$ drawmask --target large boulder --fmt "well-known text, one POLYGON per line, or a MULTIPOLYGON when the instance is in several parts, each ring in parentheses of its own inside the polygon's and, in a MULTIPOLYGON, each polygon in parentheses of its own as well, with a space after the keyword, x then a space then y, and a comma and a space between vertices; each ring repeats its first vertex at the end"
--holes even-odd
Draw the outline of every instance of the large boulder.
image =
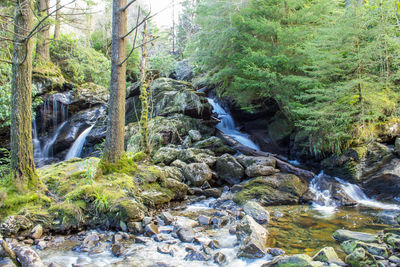
POLYGON ((212 178, 212 171, 208 166, 207 164, 203 163, 190 163, 192 164, 188 164, 184 167, 183 172, 185 178, 191 186, 200 186, 204 184, 204 183, 212 178))
POLYGON ((231 155, 229 154, 224 154, 218 158, 216 164, 216 168, 219 178, 232 185, 236 184, 240 182, 244 176, 244 170, 243 166, 231 155))
POLYGON ((184 60, 180 61, 175 64, 175 69, 174 73, 177 80, 187 81, 191 81, 194 77, 193 69, 191 65, 189 60, 184 60))
POLYGON ((14 215, 6 218, 6 219, 0 226, 0 233, 4 236, 13 236, 17 234, 21 231, 30 231, 33 226, 32 222, 27 218, 25 216, 19 215, 14 215))
MULTIPOLYGON (((296 254, 296 255, 277 257, 273 260, 267 263, 262 265, 262 267, 314 267, 321 267, 325 266, 323 262, 313 261, 311 257, 305 254, 296 254)), ((336 265, 331 265, 334 266, 336 265)))
POLYGON ((266 244, 268 236, 268 232, 265 228, 260 225, 250 216, 246 215, 243 218, 237 226, 236 229, 236 234, 238 239, 241 244, 239 248, 238 255, 239 257, 256 258, 262 258, 267 253, 267 249, 266 244))
POLYGON ((377 236, 375 235, 361 232, 357 232, 348 230, 341 229, 336 231, 332 234, 333 238, 339 242, 343 242, 348 240, 352 240, 361 241, 367 243, 372 243, 377 241, 377 236))
POLYGON ((194 148, 190 148, 180 151, 180 152, 178 156, 178 159, 184 162, 189 163, 206 163, 209 167, 213 167, 214 166, 216 162, 216 157, 215 159, 214 154, 211 150, 194 148))
POLYGON ((268 223, 270 219, 269 212, 263 207, 256 202, 254 201, 248 201, 243 205, 243 209, 246 214, 250 216, 259 223, 262 224, 268 224, 268 223))
POLYGON ((270 166, 266 166, 253 164, 247 168, 246 168, 245 172, 248 177, 268 176, 274 175, 275 174, 279 172, 279 170, 274 168, 270 166))
POLYGON ((276 159, 275 159, 271 157, 251 156, 247 156, 242 154, 237 157, 238 162, 242 164, 245 168, 247 168, 253 165, 268 166, 275 168, 276 166, 276 159))
POLYGON ((180 152, 180 150, 176 148, 172 147, 162 147, 154 154, 153 158, 153 162, 156 164, 161 163, 168 165, 171 163, 175 160, 176 160, 180 152))
POLYGON ((251 180, 243 184, 242 189, 235 195, 234 200, 238 203, 244 203, 249 200, 256 200, 265 206, 274 205, 295 204, 299 203, 301 196, 307 191, 307 185, 298 177, 292 174, 277 173, 276 175, 267 177, 259 177, 251 180))
POLYGON ((333 247, 326 247, 322 249, 315 255, 314 254, 313 261, 318 261, 330 264, 336 264, 343 267, 344 263, 338 256, 333 247))

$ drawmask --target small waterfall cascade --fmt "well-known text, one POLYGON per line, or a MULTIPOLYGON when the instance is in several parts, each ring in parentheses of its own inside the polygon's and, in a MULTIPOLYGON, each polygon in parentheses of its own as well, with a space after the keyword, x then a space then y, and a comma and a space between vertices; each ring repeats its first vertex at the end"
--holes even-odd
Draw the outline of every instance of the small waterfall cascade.
POLYGON ((47 98, 39 111, 41 122, 39 130, 36 120, 33 121, 33 137, 34 157, 36 164, 51 160, 54 156, 53 149, 56 141, 58 137, 61 133, 67 122, 68 118, 69 107, 70 101, 70 92, 65 93, 56 93, 47 98), (48 135, 40 135, 40 133, 47 132, 48 135), (53 130, 46 132, 48 128, 53 130))
POLYGON ((96 124, 93 124, 93 125, 84 130, 75 141, 70 149, 67 154, 65 160, 68 160, 75 157, 80 157, 80 156, 86 140, 86 138, 94 126, 96 124))
POLYGON ((314 209, 326 215, 332 214, 338 207, 338 202, 333 199, 334 191, 340 191, 340 194, 347 197, 362 206, 379 209, 386 210, 400 210, 400 206, 399 205, 383 203, 368 197, 359 186, 348 182, 336 177, 330 177, 322 172, 313 178, 309 185, 309 190, 313 195, 313 201, 312 205, 314 209))
POLYGON ((218 116, 221 121, 217 124, 216 128, 218 129, 225 134, 233 138, 241 144, 255 150, 260 150, 259 146, 256 144, 251 140, 250 141, 249 135, 241 132, 236 128, 235 123, 231 115, 219 104, 213 99, 209 98, 207 98, 209 103, 212 105, 214 114, 215 113, 219 115, 218 116))

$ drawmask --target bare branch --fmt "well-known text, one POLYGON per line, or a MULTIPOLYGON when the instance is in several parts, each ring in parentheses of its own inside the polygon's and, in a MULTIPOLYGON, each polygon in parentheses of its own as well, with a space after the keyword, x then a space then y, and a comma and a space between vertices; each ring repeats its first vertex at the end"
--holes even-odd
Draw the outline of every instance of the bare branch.
POLYGON ((0 62, 11 64, 13 64, 12 61, 7 60, 3 59, 0 58, 0 62))
POLYGON ((137 46, 132 48, 131 52, 128 57, 124 59, 124 61, 119 64, 121 65, 126 62, 126 59, 127 61, 129 57, 135 49, 142 47, 147 44, 150 43, 159 38, 159 36, 156 37, 148 41, 137 46))
MULTIPOLYGON (((136 42, 137 36, 137 29, 135 32, 135 35, 133 43, 132 48, 128 55, 119 65, 120 66, 126 62, 132 54, 135 49, 136 42)), ((136 26, 139 22, 140 14, 141 9, 140 6, 139 6, 137 18, 136 22, 136 26)))
POLYGON ((126 11, 126 10, 129 6, 137 1, 138 0, 131 0, 126 6, 122 8, 122 11, 126 11))
POLYGON ((150 16, 151 12, 151 10, 142 20, 140 23, 135 25, 128 33, 121 37, 121 39, 123 39, 130 35, 130 34, 144 23, 148 20, 155 16, 157 14, 150 16))

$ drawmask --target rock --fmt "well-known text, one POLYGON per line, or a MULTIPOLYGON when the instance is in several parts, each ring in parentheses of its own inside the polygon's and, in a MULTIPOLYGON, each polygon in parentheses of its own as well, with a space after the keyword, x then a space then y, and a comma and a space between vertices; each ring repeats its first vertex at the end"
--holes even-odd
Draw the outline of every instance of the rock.
POLYGON ((162 212, 160 216, 160 217, 163 221, 165 224, 166 225, 170 225, 175 221, 175 217, 168 212, 162 212))
POLYGON ((396 256, 393 255, 389 257, 389 261, 396 264, 400 264, 400 258, 396 256))
POLYGON ((175 222, 172 224, 178 228, 192 228, 198 226, 198 222, 194 220, 190 219, 186 217, 181 216, 177 216, 175 222))
POLYGON ((238 253, 238 257, 257 258, 264 257, 267 251, 266 244, 268 235, 268 231, 263 227, 256 222, 252 217, 246 215, 240 222, 237 226, 236 230, 236 234, 238 239, 241 243, 238 253))
POLYGON ((212 150, 216 155, 221 155, 226 153, 230 154, 234 154, 235 152, 233 149, 226 145, 224 143, 220 138, 213 136, 203 140, 197 142, 193 145, 195 148, 208 149, 212 150))
POLYGON ((204 163, 208 165, 209 167, 213 167, 215 165, 216 159, 214 156, 214 154, 211 150, 194 148, 187 148, 189 149, 182 150, 179 154, 178 159, 183 161, 187 163, 204 163))
POLYGON ((185 256, 184 260, 187 261, 206 261, 210 260, 210 257, 203 252, 195 251, 197 250, 191 250, 193 251, 189 251, 187 255, 185 256))
POLYGON ((226 258, 225 254, 221 253, 223 252, 218 252, 214 255, 213 260, 214 258, 214 263, 219 264, 217 265, 221 265, 225 263, 226 262, 226 258))
POLYGON ((180 150, 176 148, 170 147, 162 147, 154 154, 153 158, 153 162, 156 164, 162 163, 168 165, 171 163, 175 160, 176 160, 180 152, 180 150))
POLYGON ((324 264, 320 262, 314 262, 310 256, 303 254, 295 254, 297 255, 288 256, 278 257, 271 261, 267 263, 262 265, 262 267, 284 267, 288 266, 305 267, 320 267, 324 266, 324 264))
POLYGON ((349 255, 345 258, 345 262, 353 267, 365 267, 374 266, 375 264, 375 259, 371 256, 362 248, 357 248, 349 255))
POLYGON ((322 249, 316 254, 314 256, 312 259, 314 261, 318 261, 327 263, 332 264, 336 264, 341 266, 344 265, 344 262, 339 258, 334 249, 335 248, 330 247, 326 247, 322 249))
POLYGON ((372 255, 379 256, 384 258, 388 258, 389 254, 388 253, 388 248, 386 244, 370 243, 366 243, 361 241, 353 240, 347 240, 341 244, 343 251, 347 254, 351 254, 354 250, 358 248, 362 248, 372 255))
POLYGON ((187 164, 184 162, 180 160, 176 160, 171 163, 171 167, 175 167, 181 170, 183 170, 186 166, 187 164))
POLYGON ((31 237, 34 239, 40 239, 43 234, 43 229, 42 225, 39 224, 37 225, 32 229, 31 233, 31 237))
POLYGON ((367 243, 372 243, 377 241, 377 236, 376 236, 372 234, 364 233, 360 232, 356 232, 348 230, 343 230, 342 229, 335 231, 332 236, 334 237, 333 238, 339 242, 343 242, 348 240, 352 240, 361 241, 367 243))
POLYGON ((119 244, 113 244, 111 250, 113 255, 117 257, 121 256, 122 252, 122 246, 119 244))
POLYGON ((391 233, 388 233, 384 234, 384 240, 387 245, 392 248, 397 249, 400 245, 400 235, 395 234, 391 233))
POLYGON ((395 145, 394 150, 397 154, 398 155, 400 155, 400 137, 396 137, 395 141, 395 145))
POLYGON ((270 216, 268 211, 263 207, 256 202, 254 201, 248 201, 243 205, 243 209, 246 214, 250 216, 257 222, 261 224, 268 224, 270 219, 270 216))
POLYGON ((194 234, 195 236, 193 229, 190 227, 182 227, 178 229, 176 233, 177 233, 178 238, 183 242, 187 242, 189 243, 193 242, 194 238, 194 234))
POLYGON ((11 215, 13 216, 8 216, 4 222, 0 225, 0 232, 3 236, 7 236, 14 235, 21 231, 28 230, 32 228, 32 222, 24 216, 20 215, 11 215))
POLYGON ((186 60, 188 59, 177 62, 175 65, 175 76, 177 80, 187 81, 191 81, 192 80, 194 76, 192 67, 189 60, 186 60))
POLYGON ((131 232, 135 234, 142 234, 144 233, 144 229, 143 225, 139 222, 129 222, 127 225, 129 232, 131 232))
POLYGON ((183 168, 183 173, 188 182, 192 185, 196 186, 200 186, 206 181, 210 180, 212 177, 212 172, 208 165, 204 163, 192 163, 187 165, 186 165, 184 169, 183 168))
POLYGON ((183 200, 187 194, 189 187, 185 184, 176 180, 171 178, 167 178, 164 182, 164 187, 170 190, 171 192, 172 193, 168 195, 174 194, 173 195, 171 200, 183 200))
POLYGON ((249 177, 268 176, 273 175, 279 172, 279 170, 274 168, 270 166, 266 166, 253 164, 253 165, 250 166, 246 168, 245 172, 248 177, 249 177))
POLYGON ((56 263, 53 262, 49 264, 48 267, 64 267, 56 263))
POLYGON ((210 189, 206 189, 203 191, 204 195, 208 197, 219 198, 222 194, 221 190, 217 188, 208 188, 210 189))
POLYGON ((167 166, 163 168, 163 170, 167 177, 178 181, 181 182, 184 180, 184 177, 182 172, 180 168, 172 166, 167 166))
POLYGON ((232 155, 228 154, 224 154, 218 158, 216 164, 216 168, 219 178, 232 185, 236 184, 240 182, 244 175, 244 169, 243 167, 232 155))
POLYGON ((112 243, 114 244, 119 243, 123 240, 123 236, 119 234, 114 234, 116 235, 113 235, 112 239, 112 243))
POLYGON ((120 225, 121 231, 126 232, 127 232, 127 226, 125 222, 121 220, 120 223, 120 225))
POLYGON ((209 225, 210 223, 210 217, 204 216, 205 215, 201 215, 198 217, 198 221, 200 225, 209 225))
POLYGON ((36 252, 31 248, 27 246, 18 245, 14 245, 12 250, 14 252, 22 266, 33 267, 43 267, 45 266, 36 252))
POLYGON ((173 256, 174 256, 174 250, 173 246, 166 244, 162 244, 164 245, 157 246, 157 252, 161 253, 162 254, 167 254, 173 256))
POLYGON ((269 248, 268 250, 268 254, 269 254, 275 257, 276 256, 280 256, 286 253, 285 252, 283 249, 277 248, 269 248))
POLYGON ((292 174, 280 173, 267 177, 259 177, 251 180, 243 184, 243 189, 235 194, 234 199, 236 203, 242 204, 249 200, 256 200, 265 206, 274 205, 298 204, 302 195, 306 192, 308 186, 296 176, 292 174))
POLYGON ((199 131, 195 130, 190 130, 188 133, 188 134, 190 137, 192 141, 196 142, 201 140, 202 138, 202 137, 199 131))
POLYGON ((151 223, 147 225, 146 224, 145 231, 145 235, 150 237, 154 235, 159 234, 159 229, 158 225, 153 224, 155 223, 151 223))
POLYGON ((266 166, 268 166, 274 168, 276 167, 276 161, 274 158, 270 157, 265 157, 247 156, 242 154, 237 157, 238 162, 244 166, 246 168, 247 168, 253 165, 266 166))

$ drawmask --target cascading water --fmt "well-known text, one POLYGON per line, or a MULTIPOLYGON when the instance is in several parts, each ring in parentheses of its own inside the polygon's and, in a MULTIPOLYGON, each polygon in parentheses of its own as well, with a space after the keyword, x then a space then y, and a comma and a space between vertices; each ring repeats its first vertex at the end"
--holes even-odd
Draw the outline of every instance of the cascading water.
POLYGON ((207 98, 209 103, 211 104, 213 108, 213 112, 217 113, 219 118, 221 121, 217 124, 216 128, 218 129, 225 134, 233 138, 241 144, 248 147, 256 150, 260 150, 259 146, 254 143, 254 142, 250 140, 249 135, 246 134, 241 132, 236 128, 235 123, 231 115, 220 106, 214 99, 208 98, 207 98))
POLYGON ((43 148, 43 158, 49 158, 53 156, 53 149, 52 151, 53 146, 62 130, 67 122, 67 121, 62 122, 53 133, 51 137, 52 138, 47 139, 47 140, 43 148))
POLYGON ((73 144, 66 156, 65 160, 68 160, 75 157, 80 157, 82 150, 86 140, 86 138, 94 126, 94 123, 93 125, 84 130, 79 136, 73 144))
POLYGON ((316 210, 325 215, 329 215, 331 214, 336 210, 337 206, 335 202, 333 200, 331 196, 332 194, 331 190, 328 189, 330 188, 323 188, 326 183, 324 182, 325 176, 323 172, 321 172, 321 173, 314 177, 312 181, 310 182, 309 187, 310 192, 314 194, 314 200, 312 204, 312 207, 316 210))

